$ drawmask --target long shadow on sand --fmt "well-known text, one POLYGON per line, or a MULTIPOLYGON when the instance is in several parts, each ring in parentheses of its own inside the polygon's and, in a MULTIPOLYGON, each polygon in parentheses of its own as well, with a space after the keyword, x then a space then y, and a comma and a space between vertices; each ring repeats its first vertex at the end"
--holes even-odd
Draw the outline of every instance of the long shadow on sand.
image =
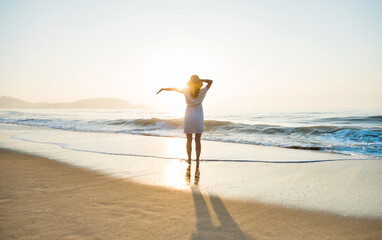
POLYGON ((200 191, 199 186, 191 186, 192 194, 194 202, 197 220, 197 232, 192 234, 191 239, 233 239, 237 240, 248 239, 253 239, 243 233, 229 213, 221 200, 219 196, 209 196, 210 200, 213 210, 216 214, 220 223, 220 226, 215 226, 212 222, 211 216, 207 205, 206 201, 200 191))

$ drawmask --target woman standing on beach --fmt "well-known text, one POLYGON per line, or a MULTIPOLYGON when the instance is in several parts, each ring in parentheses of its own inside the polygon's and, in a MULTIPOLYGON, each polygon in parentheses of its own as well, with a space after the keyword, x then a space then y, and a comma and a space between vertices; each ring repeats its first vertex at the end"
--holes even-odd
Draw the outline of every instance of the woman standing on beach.
POLYGON ((184 94, 187 105, 184 120, 184 132, 187 137, 187 144, 186 146, 188 158, 188 163, 191 164, 192 140, 194 133, 195 135, 196 161, 197 166, 199 166, 199 161, 201 150, 201 141, 200 143, 201 136, 204 131, 204 116, 203 112, 202 103, 207 92, 211 86, 213 82, 212 80, 204 79, 200 79, 197 75, 193 75, 190 79, 187 84, 189 88, 182 89, 174 88, 163 88, 158 91, 157 94, 164 90, 169 91, 175 91, 184 94), (207 83, 206 87, 202 88, 203 83, 207 83))

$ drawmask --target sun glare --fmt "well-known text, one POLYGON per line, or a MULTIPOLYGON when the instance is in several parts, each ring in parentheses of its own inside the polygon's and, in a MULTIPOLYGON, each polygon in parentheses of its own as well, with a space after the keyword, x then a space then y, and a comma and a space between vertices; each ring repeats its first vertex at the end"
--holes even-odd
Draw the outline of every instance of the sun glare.
POLYGON ((180 189, 183 189, 188 187, 188 183, 185 176, 186 176, 187 164, 183 162, 174 162, 167 164, 164 170, 164 177, 165 175, 164 183, 165 185, 173 187, 180 189))
POLYGON ((185 139, 179 138, 166 138, 166 156, 173 158, 185 159, 186 149, 186 144, 185 139))
POLYGON ((179 118, 183 118, 185 113, 186 104, 182 102, 174 102, 172 107, 166 110, 168 111, 170 116, 177 119, 179 118))
MULTIPOLYGON (((164 181, 165 185, 170 186, 181 189, 186 188, 188 183, 185 179, 185 177, 187 166, 186 162, 182 161, 170 161, 166 166, 164 170, 165 172, 165 177, 164 181)), ((169 138, 165 139, 167 148, 166 151, 166 156, 176 158, 183 159, 186 153, 186 145, 184 139, 174 138, 169 138)))
MULTIPOLYGON (((201 74, 203 64, 203 60, 198 58, 197 53, 186 47, 178 46, 172 46, 171 48, 165 49, 160 49, 149 54, 147 56, 145 60, 146 71, 143 72, 144 81, 151 84, 154 89, 158 89, 167 87, 184 88, 188 86, 186 84, 192 74, 201 74)), ((179 118, 184 115, 185 105, 184 99, 176 93, 161 93, 160 97, 156 103, 159 107, 164 106, 166 110, 173 114, 175 118, 179 118)))
POLYGON ((199 73, 202 71, 205 64, 202 59, 199 58, 197 52, 193 51, 189 47, 183 46, 171 46, 171 48, 164 49, 158 50, 149 54, 148 55, 145 60, 146 65, 150 72, 144 72, 144 78, 149 81, 154 81, 156 86, 169 85, 176 87, 181 88, 185 87, 187 82, 191 75, 199 73))

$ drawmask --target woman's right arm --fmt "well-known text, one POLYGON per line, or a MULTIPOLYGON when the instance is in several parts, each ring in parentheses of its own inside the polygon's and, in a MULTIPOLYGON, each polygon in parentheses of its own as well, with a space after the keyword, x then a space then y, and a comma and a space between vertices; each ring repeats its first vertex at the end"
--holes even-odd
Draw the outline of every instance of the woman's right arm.
POLYGON ((175 91, 181 93, 183 93, 181 89, 175 88, 161 88, 157 93, 158 95, 161 91, 165 90, 166 91, 175 91))
POLYGON ((213 82, 213 80, 205 79, 200 79, 200 81, 207 83, 207 86, 205 86, 209 89, 211 86, 213 82))

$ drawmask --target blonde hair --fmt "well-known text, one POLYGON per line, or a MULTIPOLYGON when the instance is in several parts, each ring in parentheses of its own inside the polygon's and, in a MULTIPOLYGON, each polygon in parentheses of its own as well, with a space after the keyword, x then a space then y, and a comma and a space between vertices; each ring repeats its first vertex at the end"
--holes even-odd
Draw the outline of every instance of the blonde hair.
POLYGON ((192 75, 190 79, 187 84, 190 89, 190 93, 193 98, 196 98, 198 96, 201 89, 203 85, 203 82, 201 82, 199 77, 197 76, 199 75, 192 75))

